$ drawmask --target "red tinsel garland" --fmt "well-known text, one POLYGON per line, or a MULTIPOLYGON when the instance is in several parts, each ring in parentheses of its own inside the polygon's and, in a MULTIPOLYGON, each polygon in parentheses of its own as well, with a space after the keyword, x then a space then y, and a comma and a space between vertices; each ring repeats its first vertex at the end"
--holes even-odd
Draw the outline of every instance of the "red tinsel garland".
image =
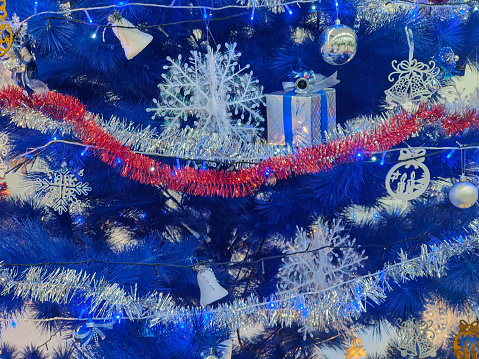
POLYGON ((462 113, 447 114, 443 106, 439 105, 428 107, 423 105, 413 112, 402 111, 368 131, 355 133, 338 140, 308 148, 302 148, 292 155, 272 157, 249 168, 236 171, 230 171, 211 169, 204 170, 187 167, 178 168, 154 160, 146 156, 135 153, 101 128, 87 113, 86 107, 74 97, 53 92, 29 96, 19 87, 10 87, 0 91, 0 108, 5 109, 27 108, 38 111, 57 121, 65 121, 73 126, 74 132, 84 144, 99 147, 95 152, 103 162, 119 169, 121 175, 146 184, 155 185, 196 195, 231 197, 242 197, 254 192, 269 179, 284 179, 303 174, 312 174, 331 169, 334 165, 357 160, 356 154, 360 152, 366 156, 387 150, 402 142, 418 131, 426 124, 440 123, 447 134, 456 134, 467 128, 478 128, 477 110, 469 110, 462 113))

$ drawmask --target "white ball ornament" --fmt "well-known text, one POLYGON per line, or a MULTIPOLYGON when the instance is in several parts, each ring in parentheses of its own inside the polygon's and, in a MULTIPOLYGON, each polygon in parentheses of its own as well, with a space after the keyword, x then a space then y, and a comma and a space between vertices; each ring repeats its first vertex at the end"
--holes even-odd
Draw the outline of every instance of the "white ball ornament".
POLYGON ((457 183, 452 186, 449 192, 449 198, 452 204, 456 207, 464 209, 472 207, 478 199, 478 191, 476 187, 471 183, 466 181, 466 177, 461 175, 461 180, 457 183))

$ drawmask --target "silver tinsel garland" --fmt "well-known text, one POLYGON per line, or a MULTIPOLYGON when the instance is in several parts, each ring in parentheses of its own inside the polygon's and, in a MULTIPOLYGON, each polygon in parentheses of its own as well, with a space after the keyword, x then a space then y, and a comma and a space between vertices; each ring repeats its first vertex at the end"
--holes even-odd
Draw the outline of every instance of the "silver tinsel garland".
POLYGON ((451 0, 444 4, 433 4, 428 1, 406 0, 395 0, 391 1, 379 0, 362 0, 357 3, 357 16, 355 24, 356 30, 360 25, 364 25, 368 31, 374 31, 382 27, 388 26, 400 19, 409 18, 416 18, 421 15, 421 10, 424 10, 423 14, 426 16, 428 22, 440 21, 446 21, 455 18, 463 22, 469 21, 472 12, 477 10, 479 5, 479 1, 473 0, 451 0))
POLYGON ((479 248, 479 231, 475 228, 473 234, 429 246, 423 245, 419 256, 409 259, 406 253, 399 252, 400 262, 386 264, 383 270, 343 282, 317 292, 280 294, 264 301, 253 295, 245 299, 237 299, 230 303, 221 304, 213 309, 201 307, 193 308, 176 306, 170 296, 155 291, 144 297, 138 297, 135 288, 129 293, 117 284, 111 284, 102 279, 96 279, 94 275, 69 269, 57 269, 51 272, 43 268, 33 267, 19 274, 16 269, 7 269, 4 265, 0 265, 0 285, 3 289, 1 295, 13 294, 26 300, 59 303, 70 303, 75 296, 81 295, 84 300, 91 302, 90 315, 108 319, 119 313, 132 320, 149 319, 151 324, 168 323, 179 324, 198 316, 208 319, 211 325, 223 326, 233 329, 259 324, 270 326, 279 325, 289 327, 294 324, 318 330, 325 329, 333 321, 357 318, 366 311, 366 301, 380 303, 386 298, 387 292, 392 289, 391 283, 403 283, 419 277, 445 275, 447 263, 454 256, 460 255, 479 248), (318 301, 310 302, 306 298, 313 295, 322 299, 318 301), (344 299, 340 293, 350 293, 344 299))
MULTIPOLYGON (((219 163, 241 167, 246 167, 250 164, 254 164, 274 156, 288 156, 296 151, 290 146, 281 146, 271 145, 263 140, 248 143, 231 138, 221 139, 214 133, 207 133, 194 129, 178 129, 173 132, 158 134, 156 129, 148 127, 143 129, 131 123, 113 117, 109 120, 105 120, 100 116, 89 113, 89 117, 96 122, 108 133, 132 150, 146 155, 180 159, 190 161, 189 166, 202 166, 205 161, 209 167, 214 167, 219 163)), ((54 121, 39 112, 28 109, 14 109, 12 110, 2 110, 2 114, 10 116, 12 122, 17 126, 36 130, 47 133, 73 134, 71 125, 54 121)), ((343 126, 337 125, 336 129, 327 133, 322 140, 316 142, 312 145, 343 139, 348 136, 362 132, 366 133, 373 130, 377 126, 390 120, 397 112, 393 111, 388 111, 379 115, 358 117, 349 121, 343 126)), ((418 107, 414 106, 410 111, 414 111, 418 107)))
MULTIPOLYGON (((263 140, 259 140, 249 143, 231 137, 223 138, 214 133, 208 133, 190 128, 179 129, 159 134, 156 130, 149 127, 141 128, 129 122, 121 120, 114 116, 109 120, 105 120, 99 115, 89 114, 90 118, 99 124, 104 130, 130 149, 147 155, 181 159, 194 162, 193 165, 202 166, 202 161, 209 162, 209 166, 215 167, 217 163, 246 166, 277 155, 286 155, 291 154, 293 150, 290 146, 273 146, 263 140)), ((66 123, 56 122, 39 112, 28 109, 15 109, 13 110, 1 110, 4 115, 10 116, 11 122, 20 127, 32 129, 47 133, 66 135, 72 135, 72 126, 66 123)))

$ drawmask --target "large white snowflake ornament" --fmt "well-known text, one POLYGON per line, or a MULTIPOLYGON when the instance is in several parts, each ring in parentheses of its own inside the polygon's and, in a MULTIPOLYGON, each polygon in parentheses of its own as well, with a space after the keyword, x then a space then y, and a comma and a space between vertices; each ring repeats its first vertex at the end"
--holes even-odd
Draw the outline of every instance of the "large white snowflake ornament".
POLYGON ((40 193, 45 193, 44 199, 44 203, 52 207, 53 209, 61 214, 69 210, 74 211, 78 210, 81 203, 76 196, 81 195, 86 195, 91 189, 87 182, 81 182, 81 176, 83 176, 83 169, 77 174, 70 171, 66 165, 62 164, 62 168, 57 171, 47 170, 48 179, 41 179, 36 182, 36 190, 40 193))
POLYGON ((181 55, 176 60, 166 57, 170 64, 164 67, 168 72, 163 74, 164 82, 159 84, 160 94, 160 100, 153 100, 157 107, 146 110, 155 113, 153 116, 163 117, 167 122, 166 134, 179 128, 182 123, 186 123, 193 117, 195 127, 206 134, 217 133, 224 139, 228 137, 250 142, 258 137, 261 124, 264 120, 259 111, 260 104, 264 104, 263 99, 262 88, 254 78, 252 72, 246 72, 250 65, 241 68, 238 64, 238 59, 242 54, 236 51, 236 44, 225 44, 226 51, 222 52, 219 44, 215 50, 208 46, 207 54, 202 54, 196 51, 192 51, 188 62, 183 63, 181 55))
MULTIPOLYGON (((283 259, 283 265, 280 269, 278 275, 279 280, 277 287, 279 296, 288 296, 288 294, 302 294, 302 307, 316 306, 320 303, 325 303, 327 296, 336 307, 327 309, 340 312, 351 305, 361 305, 358 301, 359 294, 352 290, 350 285, 341 285, 345 282, 355 278, 355 270, 362 266, 361 262, 366 259, 364 252, 358 253, 355 247, 355 239, 350 239, 349 235, 343 235, 344 228, 339 221, 334 221, 331 226, 318 221, 312 227, 310 233, 299 228, 293 241, 286 243, 283 252, 289 255, 283 259)), ((305 337, 307 333, 318 328, 306 325, 299 330, 305 337)), ((339 330, 344 324, 339 320, 334 323, 328 323, 339 330)))

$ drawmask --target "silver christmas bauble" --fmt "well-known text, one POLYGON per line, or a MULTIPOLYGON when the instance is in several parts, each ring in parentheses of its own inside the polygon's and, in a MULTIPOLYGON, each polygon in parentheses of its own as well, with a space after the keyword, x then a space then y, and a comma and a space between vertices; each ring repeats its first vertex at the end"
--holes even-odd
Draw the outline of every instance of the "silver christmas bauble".
POLYGON ((324 61, 332 65, 343 65, 353 59, 357 51, 357 36, 353 29, 347 26, 340 24, 338 20, 336 24, 325 29, 320 38, 321 48, 321 53, 324 61))
POLYGON ((472 183, 468 182, 462 181, 453 185, 449 191, 449 198, 452 204, 457 207, 465 209, 473 206, 476 202, 478 198, 478 191, 476 187, 472 183))
POLYGON ((439 82, 435 79, 433 79, 429 82, 428 86, 428 90, 432 93, 436 93, 439 90, 440 86, 439 82))

